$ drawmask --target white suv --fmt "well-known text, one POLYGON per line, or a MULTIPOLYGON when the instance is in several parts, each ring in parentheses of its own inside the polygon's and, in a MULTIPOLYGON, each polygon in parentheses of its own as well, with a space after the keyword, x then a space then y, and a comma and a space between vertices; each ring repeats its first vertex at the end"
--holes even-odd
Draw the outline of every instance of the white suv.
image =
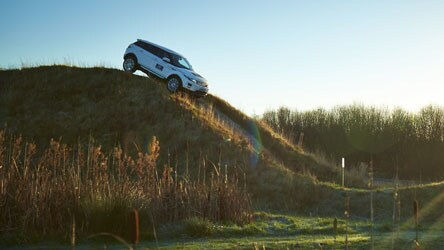
POLYGON ((124 56, 123 69, 128 72, 134 72, 139 69, 148 75, 154 75, 163 79, 166 79, 167 89, 171 92, 175 92, 182 88, 190 91, 198 96, 205 96, 208 92, 208 87, 207 80, 195 72, 189 62, 181 55, 173 51, 150 42, 139 39, 134 44, 129 45, 125 52, 124 56))

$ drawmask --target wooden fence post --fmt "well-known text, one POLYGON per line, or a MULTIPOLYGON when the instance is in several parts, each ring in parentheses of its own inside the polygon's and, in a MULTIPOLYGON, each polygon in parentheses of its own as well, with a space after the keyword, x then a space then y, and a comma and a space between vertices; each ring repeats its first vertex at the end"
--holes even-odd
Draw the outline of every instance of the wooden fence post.
POLYGON ((130 216, 130 235, 131 241, 134 245, 138 244, 139 240, 139 215, 137 209, 133 209, 130 216))

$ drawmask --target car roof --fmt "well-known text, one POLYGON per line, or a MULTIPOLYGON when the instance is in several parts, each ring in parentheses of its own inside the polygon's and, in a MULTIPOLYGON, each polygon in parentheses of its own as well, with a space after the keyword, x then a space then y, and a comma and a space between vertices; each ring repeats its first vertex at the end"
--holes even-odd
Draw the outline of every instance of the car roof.
POLYGON ((181 55, 181 54, 169 49, 154 43, 148 41, 143 39, 137 39, 137 41, 141 41, 152 45, 160 48, 170 53, 175 54, 184 58, 185 57, 181 55))

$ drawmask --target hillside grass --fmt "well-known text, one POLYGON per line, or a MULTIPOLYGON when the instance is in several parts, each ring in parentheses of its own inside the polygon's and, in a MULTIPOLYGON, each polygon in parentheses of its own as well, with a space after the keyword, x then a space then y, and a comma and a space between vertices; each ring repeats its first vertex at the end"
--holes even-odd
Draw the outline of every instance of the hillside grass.
MULTIPOLYGON (((4 125, 7 135, 17 139, 21 133, 25 142, 35 143, 35 156, 41 156, 52 146, 48 144, 52 137, 71 148, 81 147, 85 149, 92 145, 102 152, 113 152, 113 148, 122 148, 121 154, 137 159, 138 155, 151 154, 152 137, 156 137, 162 149, 156 159, 156 170, 160 173, 164 166, 174 167, 179 179, 185 177, 192 181, 201 180, 205 176, 209 180, 211 172, 216 175, 226 172, 233 174, 236 186, 248 189, 254 210, 289 212, 315 216, 342 217, 344 213, 344 200, 346 196, 350 197, 350 212, 353 219, 364 220, 370 215, 369 201, 370 193, 363 178, 347 170, 346 188, 339 186, 340 170, 320 156, 304 151, 263 123, 247 116, 219 98, 211 95, 197 100, 184 93, 170 94, 159 80, 129 74, 115 69, 97 68, 82 68, 62 66, 42 66, 33 68, 0 71, 0 123, 4 125)), ((421 207, 420 220, 431 224, 442 221, 444 200, 444 184, 438 184, 400 188, 402 219, 406 230, 410 230, 413 200, 419 200, 421 207)), ((231 237, 237 234, 269 239, 259 215, 255 221, 242 227, 232 225, 219 230, 213 222, 204 221, 190 213, 190 216, 180 217, 183 221, 166 230, 166 234, 181 235, 196 227, 201 228, 189 237, 206 236, 231 237)), ((393 189, 381 188, 375 190, 375 219, 381 224, 392 217, 393 189)), ((292 234, 292 229, 277 223, 275 231, 282 229, 282 234, 292 234)), ((96 188, 97 197, 111 193, 106 187, 96 188)), ((9 139, 4 142, 9 153, 13 151, 13 140, 9 139)), ((95 203, 100 215, 109 204, 95 203)), ((23 181, 19 173, 12 181, 23 181)), ((267 221, 273 221, 273 215, 265 215, 267 221)), ((360 243, 366 236, 356 235, 360 243)), ((311 232, 307 231, 308 239, 314 239, 311 232)), ((82 163, 80 167, 87 169, 89 165, 82 163)), ((141 183, 140 190, 149 191, 141 183)), ((0 203, 8 209, 10 204, 0 203)), ((53 181, 54 185, 59 185, 60 181, 53 181)), ((152 239, 147 232, 146 239, 152 239)), ((296 228, 305 226, 297 224, 296 228)), ((17 193, 21 191, 17 185, 17 193)), ((128 193, 134 194, 129 188, 128 193)), ((24 170, 19 168, 18 173, 24 170)))
POLYGON ((199 148, 188 155, 190 162, 195 165, 200 155, 211 157, 213 162, 217 162, 219 155, 225 161, 231 160, 239 164, 250 165, 250 160, 240 156, 239 152, 246 151, 265 157, 270 161, 278 162, 297 172, 308 170, 321 179, 331 181, 332 176, 338 173, 337 169, 322 162, 314 161, 312 156, 304 153, 301 149, 290 143, 263 123, 247 116, 219 98, 211 95, 197 100, 184 94, 179 94, 171 96, 159 80, 128 74, 119 70, 102 68, 82 68, 62 66, 43 66, 41 67, 0 71, 0 86, 2 94, 0 96, 0 123, 7 124, 12 133, 19 133, 38 144, 45 144, 52 138, 62 138, 66 144, 76 144, 79 140, 85 142, 92 136, 105 147, 113 147, 118 141, 127 152, 139 148, 145 150, 150 138, 154 135, 158 137, 166 151, 160 157, 161 162, 166 162, 168 153, 172 159, 177 158, 181 163, 185 157, 184 152, 190 148, 199 148))
MULTIPOLYGON (((0 71, 0 124, 6 125, 7 131, 14 134, 21 134, 26 140, 35 142, 39 151, 54 137, 69 145, 81 144, 86 145, 92 136, 105 150, 120 145, 125 153, 132 155, 138 151, 147 152, 147 147, 152 137, 156 135, 163 149, 159 156, 159 165, 177 162, 180 173, 187 169, 196 175, 204 158, 212 163, 252 172, 263 170, 268 173, 277 170, 276 176, 286 175, 285 169, 290 169, 293 173, 308 174, 312 178, 324 181, 339 180, 339 169, 320 161, 300 149, 262 123, 247 116, 219 98, 211 95, 199 99, 195 99, 185 94, 170 95, 160 80, 129 74, 116 69, 96 68, 82 68, 63 66, 43 66, 39 67, 0 71)), ((363 186, 362 180, 357 180, 356 185, 363 186)))
MULTIPOLYGON (((133 156, 136 151, 147 152, 152 137, 156 136, 162 148, 158 162, 159 166, 166 164, 177 165, 179 174, 189 171, 190 175, 195 176, 203 169, 203 158, 208 162, 206 168, 227 166, 234 171, 244 171, 249 188, 256 203, 269 208, 304 209, 325 199, 323 193, 338 193, 335 185, 321 183, 339 183, 340 177, 339 169, 321 156, 305 152, 263 123, 247 116, 220 98, 210 95, 197 100, 185 94, 170 95, 162 82, 157 79, 128 74, 119 70, 99 67, 93 68, 82 68, 60 65, 4 70, 0 72, 0 124, 6 124, 8 133, 22 134, 25 139, 36 143, 38 152, 43 150, 51 138, 56 138, 69 145, 87 144, 91 137, 105 149, 110 149, 119 144, 125 153, 133 156)), ((348 187, 366 188, 366 183, 362 177, 346 171, 346 183, 348 187)))

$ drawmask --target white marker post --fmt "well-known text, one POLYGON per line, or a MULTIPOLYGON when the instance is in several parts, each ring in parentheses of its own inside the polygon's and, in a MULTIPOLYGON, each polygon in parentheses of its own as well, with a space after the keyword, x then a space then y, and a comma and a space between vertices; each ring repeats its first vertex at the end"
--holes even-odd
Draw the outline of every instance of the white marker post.
POLYGON ((342 161, 342 186, 345 187, 344 183, 345 181, 345 159, 343 156, 342 161))

